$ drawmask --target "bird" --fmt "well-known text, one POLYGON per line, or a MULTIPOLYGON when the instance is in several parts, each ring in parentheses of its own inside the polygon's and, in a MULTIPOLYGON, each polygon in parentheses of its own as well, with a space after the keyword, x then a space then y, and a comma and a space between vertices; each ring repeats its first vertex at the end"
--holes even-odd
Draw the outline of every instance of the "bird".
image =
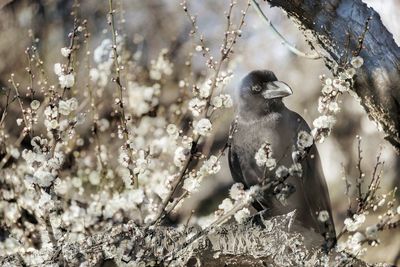
POLYGON ((253 204, 254 208, 264 213, 267 218, 288 213, 295 210, 295 220, 302 226, 324 236, 328 246, 333 246, 336 242, 336 236, 330 201, 329 193, 317 148, 312 139, 311 145, 301 154, 298 150, 298 143, 299 133, 305 133, 312 137, 310 128, 305 120, 297 113, 287 108, 282 100, 293 93, 292 89, 286 83, 279 81, 273 72, 269 70, 253 70, 242 79, 238 92, 238 100, 235 106, 236 119, 233 126, 234 132, 229 146, 228 155, 229 166, 233 180, 243 184, 245 188, 261 184, 266 181, 276 181, 277 170, 296 170, 296 165, 300 172, 295 175, 296 171, 286 171, 284 182, 285 186, 263 191, 253 204), (264 146, 267 150, 267 154, 277 163, 269 168, 259 165, 256 158, 256 154, 264 146), (285 191, 285 187, 288 192, 285 199, 279 198, 279 190, 285 191))

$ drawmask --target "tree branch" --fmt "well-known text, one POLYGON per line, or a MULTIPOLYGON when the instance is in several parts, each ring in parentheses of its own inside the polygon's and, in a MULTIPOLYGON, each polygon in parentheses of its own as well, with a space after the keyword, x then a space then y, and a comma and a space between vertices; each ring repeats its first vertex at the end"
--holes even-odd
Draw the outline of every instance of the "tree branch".
MULTIPOLYGON (((82 264, 90 266, 98 266, 111 261, 118 266, 123 266, 128 262, 133 266, 147 266, 152 262, 159 266, 193 266, 194 261, 210 266, 317 266, 324 255, 319 248, 324 239, 318 234, 295 224, 295 212, 279 216, 266 220, 260 217, 256 226, 250 221, 244 224, 229 224, 216 228, 196 241, 187 246, 186 241, 203 230, 191 227, 180 230, 170 227, 157 226, 153 228, 140 228, 131 223, 123 224, 87 237, 78 242, 66 242, 61 248, 65 266, 81 266, 82 264), (127 252, 133 250, 132 257, 127 257, 127 252)), ((0 266, 26 266, 27 262, 19 255, 12 255, 5 257, 0 257, 0 266)), ((45 266, 58 263, 58 259, 54 255, 59 254, 60 250, 55 250, 45 257, 39 253, 34 257, 48 259, 41 263, 45 266)), ((358 266, 368 266, 367 264, 349 255, 345 255, 349 263, 358 266)), ((329 255, 329 261, 334 262, 339 254, 329 255)))
POLYGON ((386 134, 385 138, 400 152, 400 49, 394 40, 392 35, 383 25, 379 15, 360 0, 323 0, 319 1, 305 0, 268 0, 270 5, 282 8, 298 25, 308 39, 309 44, 324 57, 327 67, 333 70, 335 66, 331 63, 340 64, 349 51, 359 51, 360 39, 365 31, 365 23, 369 21, 368 30, 363 39, 360 55, 364 60, 364 64, 357 74, 354 90, 360 98, 362 105, 368 114, 386 134))

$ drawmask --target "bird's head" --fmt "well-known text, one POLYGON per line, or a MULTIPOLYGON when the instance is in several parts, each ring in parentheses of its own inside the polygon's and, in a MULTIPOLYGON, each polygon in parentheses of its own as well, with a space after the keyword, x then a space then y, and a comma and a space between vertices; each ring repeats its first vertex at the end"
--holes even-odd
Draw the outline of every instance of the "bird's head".
POLYGON ((273 72, 268 70, 257 70, 251 72, 243 78, 240 86, 239 97, 239 110, 242 111, 257 113, 259 114, 271 111, 275 108, 283 107, 282 98, 283 98, 292 94, 292 89, 285 83, 278 80, 273 72))

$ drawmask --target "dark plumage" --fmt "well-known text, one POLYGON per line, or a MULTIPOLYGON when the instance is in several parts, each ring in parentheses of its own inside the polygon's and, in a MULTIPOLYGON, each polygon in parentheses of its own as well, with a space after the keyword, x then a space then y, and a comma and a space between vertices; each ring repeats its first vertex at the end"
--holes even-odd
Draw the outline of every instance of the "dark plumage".
MULTIPOLYGON (((264 176, 265 169, 260 167, 256 164, 255 155, 265 141, 271 144, 273 158, 277 161, 277 167, 282 165, 290 168, 294 162, 292 152, 296 150, 297 137, 300 131, 310 132, 310 128, 300 115, 288 109, 282 102, 282 98, 292 94, 290 87, 283 82, 279 82, 273 72, 265 70, 260 70, 249 73, 242 81, 239 93, 239 102, 237 108, 238 121, 229 152, 229 163, 232 176, 235 181, 242 183, 247 187, 260 183, 264 176)), ((317 232, 322 234, 329 233, 329 239, 334 242, 335 234, 328 191, 316 146, 313 143, 304 159, 300 161, 302 166, 302 177, 288 177, 286 182, 294 186, 295 192, 290 195, 284 204, 269 192, 264 194, 254 206, 259 210, 266 210, 267 216, 273 216, 290 212, 296 209, 296 220, 305 227, 313 229, 317 232), (326 223, 319 221, 318 217, 319 211, 328 211, 330 217, 326 223)))

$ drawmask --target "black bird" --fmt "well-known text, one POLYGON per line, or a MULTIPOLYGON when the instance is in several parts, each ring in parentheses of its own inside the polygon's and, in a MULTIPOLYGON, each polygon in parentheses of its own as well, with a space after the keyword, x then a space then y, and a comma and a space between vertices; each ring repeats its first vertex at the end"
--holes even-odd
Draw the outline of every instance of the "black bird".
MULTIPOLYGON (((233 136, 229 151, 229 165, 234 181, 242 183, 247 187, 262 183, 266 176, 276 176, 275 172, 280 166, 284 166, 288 169, 292 168, 298 159, 296 155, 298 134, 303 131, 310 134, 310 128, 300 115, 290 110, 284 105, 282 98, 292 94, 291 88, 286 84, 278 80, 272 71, 264 70, 257 70, 249 73, 242 81, 240 87, 238 104, 236 109, 237 113, 236 131, 233 136), (269 144, 268 148, 276 162, 276 166, 266 171, 265 167, 259 167, 254 156, 265 143, 269 144)), ((262 196, 252 205, 259 211, 263 210, 268 217, 285 214, 296 209, 296 221, 305 228, 312 229, 318 233, 322 234, 331 245, 336 242, 336 237, 332 215, 329 194, 317 149, 311 138, 311 144, 298 162, 301 166, 301 171, 297 178, 291 171, 286 177, 285 184, 293 186, 293 192, 284 200, 279 198, 275 191, 263 192, 262 196)))

